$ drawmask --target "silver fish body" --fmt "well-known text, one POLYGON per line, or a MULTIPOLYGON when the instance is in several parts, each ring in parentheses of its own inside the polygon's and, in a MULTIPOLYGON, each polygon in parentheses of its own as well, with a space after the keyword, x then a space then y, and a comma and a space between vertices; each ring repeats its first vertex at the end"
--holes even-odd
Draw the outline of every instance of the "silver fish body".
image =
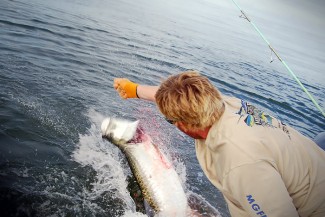
MULTIPOLYGON (((110 122, 116 122, 110 125, 114 127, 113 131, 108 129, 107 121, 102 124, 103 137, 106 137, 119 147, 125 155, 128 160, 131 169, 141 189, 143 195, 146 200, 159 216, 187 216, 188 209, 187 198, 178 175, 172 165, 167 158, 152 142, 149 136, 145 135, 142 135, 141 142, 130 143, 120 142, 122 141, 126 141, 126 139, 114 137, 116 130, 119 126, 119 120, 110 119, 110 122)), ((131 129, 126 130, 127 132, 134 131, 134 125, 131 124, 131 129)))

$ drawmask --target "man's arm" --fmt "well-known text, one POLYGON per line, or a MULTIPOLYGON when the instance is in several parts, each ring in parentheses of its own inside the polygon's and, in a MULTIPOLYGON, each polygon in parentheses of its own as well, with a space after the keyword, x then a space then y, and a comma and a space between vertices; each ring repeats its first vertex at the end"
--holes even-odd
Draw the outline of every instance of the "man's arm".
POLYGON ((234 200, 233 207, 230 211, 232 215, 241 210, 249 214, 249 216, 280 217, 284 216, 297 217, 299 216, 286 187, 280 175, 272 165, 264 161, 262 161, 240 166, 231 170, 224 180, 224 186, 229 198, 228 202, 234 200), (240 206, 236 206, 235 203, 240 204, 240 206))
POLYGON ((155 102, 155 94, 157 91, 159 87, 160 86, 150 86, 142 85, 138 85, 137 88, 137 94, 138 98, 151 101, 155 102))

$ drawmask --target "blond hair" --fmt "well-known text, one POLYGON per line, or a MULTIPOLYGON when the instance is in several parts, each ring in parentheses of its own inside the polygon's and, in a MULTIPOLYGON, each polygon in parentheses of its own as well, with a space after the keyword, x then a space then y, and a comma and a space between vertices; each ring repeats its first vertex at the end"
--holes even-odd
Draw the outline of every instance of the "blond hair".
POLYGON ((205 128, 213 125, 221 116, 224 110, 223 100, 220 93, 210 82, 207 77, 201 75, 197 72, 193 71, 186 71, 169 77, 164 81, 161 84, 155 95, 156 102, 162 114, 166 116, 167 119, 174 121, 179 121, 185 123, 188 129, 205 129, 205 128))

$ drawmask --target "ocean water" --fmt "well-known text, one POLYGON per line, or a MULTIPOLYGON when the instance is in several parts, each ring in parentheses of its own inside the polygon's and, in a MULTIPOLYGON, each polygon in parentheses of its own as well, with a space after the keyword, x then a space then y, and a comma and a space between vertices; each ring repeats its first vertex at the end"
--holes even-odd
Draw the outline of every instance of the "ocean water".
MULTIPOLYGON (((207 76, 225 94, 245 99, 268 111, 310 138, 325 130, 325 120, 306 95, 286 71, 279 61, 270 62, 271 52, 247 21, 238 17, 240 13, 231 1, 186 0, 168 1, 96 0, 92 1, 76 0, 65 1, 33 0, 0 0, 0 208, 1 216, 144 216, 137 210, 128 190, 128 178, 132 173, 119 149, 101 138, 100 123, 107 116, 140 119, 140 124, 173 163, 193 207, 198 206, 206 208, 207 216, 229 216, 223 196, 207 181, 195 157, 194 142, 165 121, 154 104, 135 99, 121 100, 112 86, 114 77, 126 77, 135 82, 156 85, 167 76, 188 69, 195 69, 207 76)), ((306 21, 297 7, 290 19, 282 19, 289 14, 284 11, 239 0, 274 45, 324 110, 325 103, 324 46, 322 39, 324 35, 317 27, 324 27, 323 23, 316 21, 304 13, 310 19, 306 21), (312 25, 300 25, 299 18, 305 22, 310 21, 312 25)))

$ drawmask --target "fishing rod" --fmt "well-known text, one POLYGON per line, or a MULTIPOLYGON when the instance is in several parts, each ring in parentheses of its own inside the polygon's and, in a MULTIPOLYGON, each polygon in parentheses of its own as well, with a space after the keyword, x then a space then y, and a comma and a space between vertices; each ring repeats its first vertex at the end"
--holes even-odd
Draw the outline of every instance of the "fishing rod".
MULTIPOLYGON (((263 39, 267 44, 271 51, 271 55, 273 52, 278 59, 285 67, 290 73, 303 90, 308 96, 317 108, 322 114, 325 118, 325 113, 314 98, 313 97, 304 86, 297 77, 287 64, 280 56, 271 45, 259 29, 254 23, 245 13, 237 3, 235 0, 232 0, 232 1, 237 7, 240 11, 241 12, 241 16, 240 17, 245 19, 250 23, 263 39)), ((270 61, 273 62, 273 60, 270 61)))

